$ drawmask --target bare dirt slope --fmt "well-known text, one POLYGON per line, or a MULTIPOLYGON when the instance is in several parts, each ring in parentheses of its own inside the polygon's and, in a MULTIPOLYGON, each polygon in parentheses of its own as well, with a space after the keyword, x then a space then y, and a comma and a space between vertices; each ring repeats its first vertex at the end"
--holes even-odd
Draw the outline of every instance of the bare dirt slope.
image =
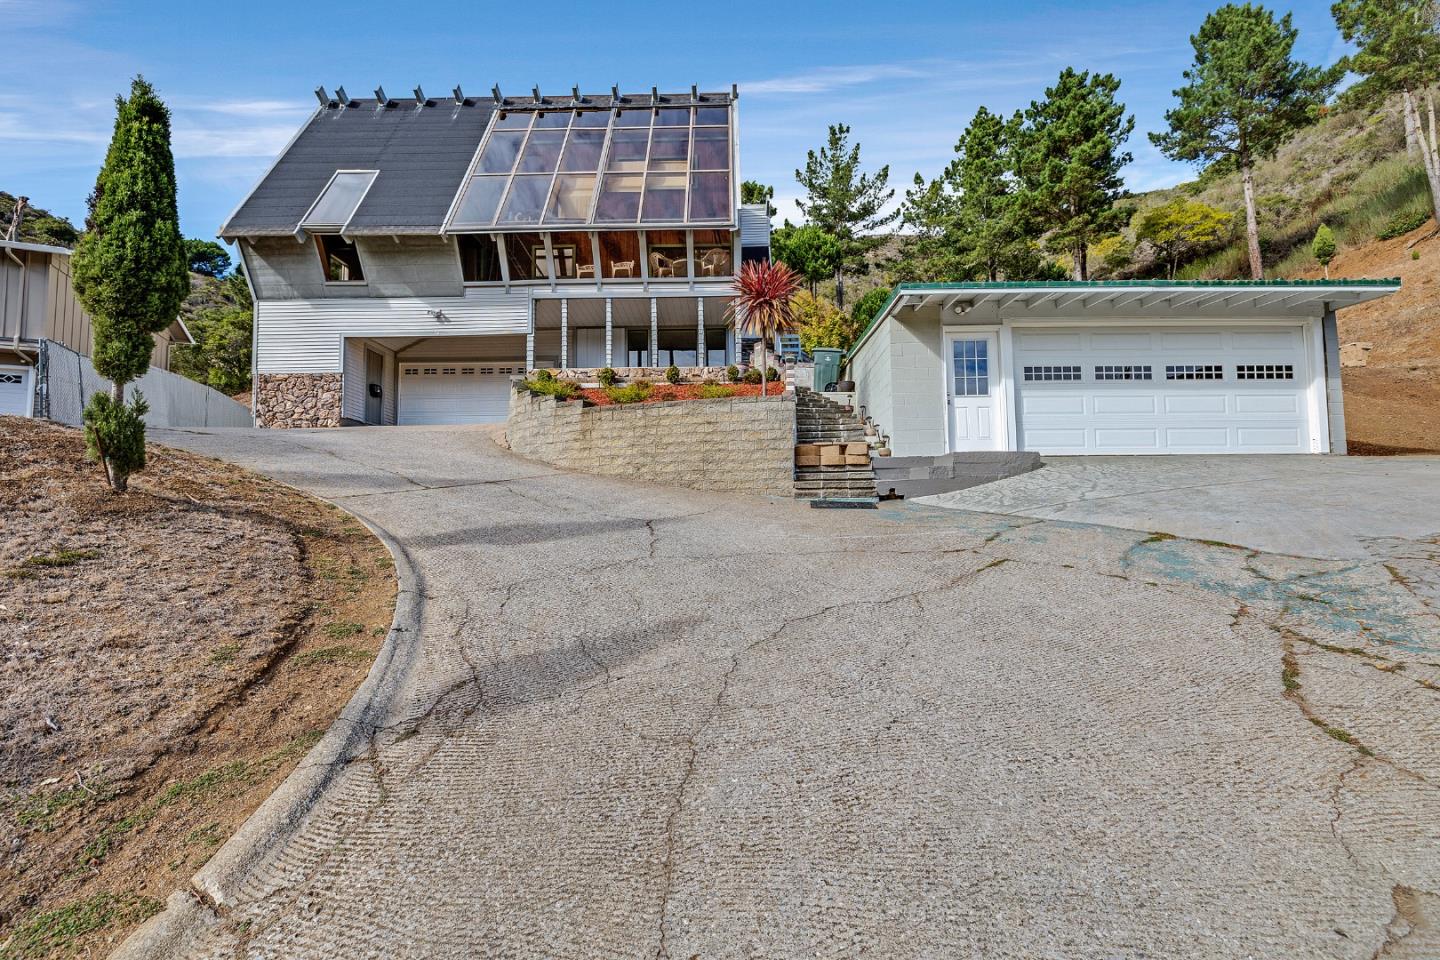
MULTIPOLYGON (((1417 241, 1435 229, 1433 221, 1407 235, 1342 251, 1331 265, 1330 276, 1350 278, 1401 278, 1403 288, 1395 295, 1340 311, 1338 319, 1341 344, 1354 341, 1373 343, 1365 366, 1343 368, 1347 429, 1353 453, 1440 452, 1440 236, 1417 241)), ((1308 274, 1312 279, 1321 275, 1317 269, 1308 274)))
POLYGON ((387 552, 358 522, 316 499, 217 461, 155 446, 127 496, 109 494, 75 430, 34 421, 0 417, 0 843, 0 959, 103 954, 212 854, 318 738, 362 679, 392 620, 394 570, 387 552))

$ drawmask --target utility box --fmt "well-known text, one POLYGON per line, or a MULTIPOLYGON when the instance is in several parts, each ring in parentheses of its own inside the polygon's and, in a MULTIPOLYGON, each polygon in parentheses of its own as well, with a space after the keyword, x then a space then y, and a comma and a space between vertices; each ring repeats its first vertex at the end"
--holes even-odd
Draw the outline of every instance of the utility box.
POLYGON ((814 388, 818 393, 831 389, 831 385, 839 380, 841 359, 844 352, 836 348, 815 348, 812 352, 815 370, 814 375, 814 388))

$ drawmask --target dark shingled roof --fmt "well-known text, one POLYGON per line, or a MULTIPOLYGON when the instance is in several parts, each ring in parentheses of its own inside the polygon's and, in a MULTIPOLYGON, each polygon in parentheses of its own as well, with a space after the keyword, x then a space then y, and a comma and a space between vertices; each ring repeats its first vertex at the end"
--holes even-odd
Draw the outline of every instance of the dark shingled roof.
POLYGON ((352 100, 349 106, 319 108, 257 187, 219 231, 221 237, 290 235, 337 169, 379 170, 379 174, 349 223, 347 234, 438 233, 495 108, 493 101, 480 99, 467 106, 439 97, 429 106, 421 108, 411 98, 381 110, 374 99, 352 100))
MULTIPOLYGON (((250 195, 219 230, 221 238, 293 235, 300 221, 338 169, 380 171, 346 228, 346 234, 438 234, 497 105, 492 98, 478 98, 463 106, 448 98, 436 98, 423 108, 413 99, 398 99, 382 110, 375 99, 350 99, 348 107, 335 104, 319 108, 250 195)), ((650 105, 650 93, 623 94, 618 104, 610 95, 586 95, 581 103, 587 109, 650 105)), ((532 97, 508 97, 504 106, 509 110, 566 109, 573 101, 564 96, 537 101, 532 97)), ((700 103, 730 104, 733 94, 701 92, 700 103)), ((659 94, 658 104, 692 102, 690 93, 659 94)))

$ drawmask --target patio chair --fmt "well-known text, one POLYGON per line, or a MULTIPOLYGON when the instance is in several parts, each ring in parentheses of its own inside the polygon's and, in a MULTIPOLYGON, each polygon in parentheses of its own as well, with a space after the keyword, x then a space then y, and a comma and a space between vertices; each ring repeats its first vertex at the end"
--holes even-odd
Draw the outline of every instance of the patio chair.
POLYGON ((669 258, 658 252, 652 251, 649 255, 650 277, 674 277, 673 263, 669 258))
POLYGON ((615 277, 619 277, 623 273, 626 278, 634 278, 635 261, 612 261, 612 271, 615 277))
POLYGON ((699 262, 702 276, 721 276, 729 273, 730 252, 722 248, 711 248, 704 253, 699 262))

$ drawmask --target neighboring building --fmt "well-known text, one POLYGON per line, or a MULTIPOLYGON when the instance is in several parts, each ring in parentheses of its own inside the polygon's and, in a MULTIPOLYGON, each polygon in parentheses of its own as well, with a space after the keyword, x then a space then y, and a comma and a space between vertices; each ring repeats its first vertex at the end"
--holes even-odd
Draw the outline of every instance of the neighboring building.
MULTIPOLYGON (((91 319, 76 300, 71 285, 70 258, 72 251, 64 247, 0 240, 0 414, 33 415, 36 362, 41 339, 58 343, 87 356, 91 353, 91 319)), ((150 365, 168 371, 172 345, 193 342, 182 321, 178 319, 156 337, 150 365)))
POLYGON ((901 284, 847 356, 859 403, 877 423, 896 455, 936 455, 954 451, 1021 450, 1051 454, 1266 453, 1344 453, 1345 442, 1335 310, 1396 292, 1399 280, 1338 280, 1330 281, 1190 282, 1140 281, 1101 282, 901 284))
POLYGON ((631 94, 467 98, 457 89, 453 98, 361 99, 318 91, 320 106, 219 232, 237 244, 255 295, 256 421, 265 426, 490 422, 507 416, 510 377, 532 368, 724 368, 740 349, 725 316, 738 263, 768 256, 769 219, 765 209, 739 206, 735 93, 631 94))

